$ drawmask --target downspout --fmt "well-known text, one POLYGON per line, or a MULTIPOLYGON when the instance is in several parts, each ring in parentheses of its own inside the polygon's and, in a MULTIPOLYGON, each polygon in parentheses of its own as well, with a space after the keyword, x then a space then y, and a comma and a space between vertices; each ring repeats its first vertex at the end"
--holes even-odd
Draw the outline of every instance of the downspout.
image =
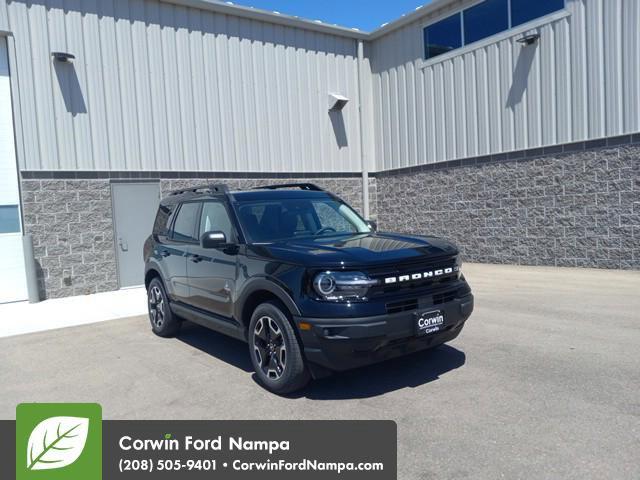
POLYGON ((365 219, 369 219, 370 215, 369 186, 368 170, 364 146, 363 109, 363 74, 362 74, 364 58, 364 45, 363 40, 359 39, 357 45, 357 61, 358 83, 358 104, 359 126, 360 160, 361 158, 362 191, 363 215, 365 219))

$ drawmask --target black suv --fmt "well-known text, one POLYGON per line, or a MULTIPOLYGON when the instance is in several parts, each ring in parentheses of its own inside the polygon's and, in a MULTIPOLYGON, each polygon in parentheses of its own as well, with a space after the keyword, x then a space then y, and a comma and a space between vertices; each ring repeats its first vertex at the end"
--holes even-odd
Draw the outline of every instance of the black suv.
POLYGON ((183 318, 247 342, 258 379, 266 388, 279 394, 302 388, 310 379, 443 344, 459 335, 474 306, 472 293, 460 270, 461 266, 457 248, 443 239, 376 232, 376 224, 364 220, 340 198, 312 184, 269 185, 248 191, 231 191, 224 185, 211 185, 172 192, 160 205, 153 230, 144 247, 149 314, 153 331, 160 336, 175 336, 183 318))

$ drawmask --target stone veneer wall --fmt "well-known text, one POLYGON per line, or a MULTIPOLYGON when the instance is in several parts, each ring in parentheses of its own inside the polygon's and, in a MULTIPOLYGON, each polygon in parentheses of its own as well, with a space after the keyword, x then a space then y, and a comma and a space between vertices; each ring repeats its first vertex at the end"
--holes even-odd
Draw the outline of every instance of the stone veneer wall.
POLYGON ((33 235, 34 251, 37 264, 41 298, 55 298, 114 290, 118 288, 115 253, 110 184, 108 179, 76 180, 50 179, 23 179, 21 183, 22 206, 25 232, 33 235))
MULTIPOLYGON (((435 164, 378 174, 369 180, 371 217, 378 220, 381 229, 433 234, 451 239, 459 245, 467 261, 532 265, 570 266, 625 269, 640 269, 640 138, 633 136, 633 142, 617 145, 619 138, 596 143, 592 142, 435 164)), ((362 207, 362 181, 360 175, 247 175, 243 178, 231 175, 133 172, 22 172, 21 190, 25 232, 33 235, 42 299, 114 290, 118 288, 110 182, 118 181, 159 181, 163 195, 172 190, 205 183, 225 182, 235 189, 248 188, 266 183, 314 182, 339 195, 360 211, 362 207)))
POLYGON ((627 137, 599 141, 602 148, 592 148, 598 141, 457 161, 377 174, 377 202, 378 218, 381 229, 434 235, 450 239, 460 247, 465 260, 486 263, 627 269, 640 269, 640 143, 640 137, 627 137))
MULTIPOLYGON (((21 190, 25 233, 33 234, 34 249, 38 270, 41 298, 54 298, 116 290, 118 285, 110 183, 122 181, 159 181, 163 197, 171 190, 208 183, 227 183, 233 189, 248 188, 268 183, 311 182, 337 194, 360 211, 362 206, 362 181, 360 175, 314 175, 307 178, 279 175, 245 178, 207 178, 206 174, 127 172, 111 172, 107 174, 92 172, 21 172, 21 190)), ((372 204, 375 205, 375 188, 371 188, 372 204)), ((371 179, 370 183, 375 186, 375 179, 371 179)))

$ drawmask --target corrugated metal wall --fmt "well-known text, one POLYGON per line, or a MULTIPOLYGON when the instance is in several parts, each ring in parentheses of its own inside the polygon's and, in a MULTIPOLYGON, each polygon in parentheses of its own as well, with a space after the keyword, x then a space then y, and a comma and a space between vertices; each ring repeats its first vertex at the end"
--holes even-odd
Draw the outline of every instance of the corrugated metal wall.
MULTIPOLYGON (((640 2, 636 0, 567 0, 567 11, 536 27, 542 36, 538 46, 524 48, 516 42, 523 32, 515 30, 435 60, 423 62, 423 30, 427 17, 384 35, 367 46, 363 79, 364 127, 360 128, 358 114, 357 39, 174 5, 153 0, 0 0, 0 21, 14 34, 10 47, 14 99, 19 160, 23 170, 134 170, 324 172, 360 172, 362 147, 367 168, 382 170, 604 137, 640 131, 640 2), (327 113, 327 93, 339 92, 352 99, 341 116, 327 113), (51 51, 68 51, 77 57, 71 66, 51 62, 51 51)), ((450 13, 450 8, 433 12, 431 19, 450 13)), ((455 1, 457 9, 476 0, 455 1)))
POLYGON ((0 0, 0 31, 8 31, 9 29, 7 14, 6 0, 0 0))
MULTIPOLYGON (((541 36, 538 46, 524 48, 515 41, 523 35, 515 30, 498 41, 492 40, 462 49, 459 54, 423 63, 423 28, 429 19, 425 18, 377 39, 372 46, 377 169, 384 170, 435 162, 619 135, 640 130, 640 2, 636 0, 567 0, 567 16, 558 15, 538 29, 541 36)), ((432 19, 447 12, 433 12, 432 19)), ((458 9, 467 2, 457 2, 458 9)))
POLYGON ((7 0, 9 27, 16 39, 13 72, 19 85, 17 114, 21 168, 28 170, 172 170, 199 171, 356 172, 361 170, 358 107, 357 41, 353 39, 148 0, 7 0), (328 92, 338 92, 352 99, 341 115, 328 115, 328 92), (70 65, 51 62, 51 51, 67 51, 77 57, 70 65))

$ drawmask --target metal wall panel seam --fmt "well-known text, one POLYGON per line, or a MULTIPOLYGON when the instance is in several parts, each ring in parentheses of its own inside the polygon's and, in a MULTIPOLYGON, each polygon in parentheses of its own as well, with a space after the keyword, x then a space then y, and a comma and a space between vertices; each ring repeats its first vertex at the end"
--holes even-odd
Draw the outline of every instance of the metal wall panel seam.
MULTIPOLYGON (((28 17, 33 67, 34 90, 35 104, 41 106, 36 117, 38 124, 39 137, 41 162, 46 161, 55 168, 60 168, 58 156, 57 126, 55 118, 51 111, 52 106, 47 96, 45 101, 44 90, 48 91, 49 95, 53 94, 50 69, 46 68, 49 74, 45 75, 40 64, 44 62, 42 56, 44 51, 47 56, 50 49, 47 40, 46 47, 42 48, 42 32, 48 32, 48 27, 46 19, 46 5, 32 5, 33 15, 29 14, 28 17), (46 88, 41 84, 47 83, 46 88), (44 22, 41 21, 44 15, 44 22), (32 22, 36 23, 35 27, 32 22)), ((49 66, 48 61, 45 65, 49 66)))

